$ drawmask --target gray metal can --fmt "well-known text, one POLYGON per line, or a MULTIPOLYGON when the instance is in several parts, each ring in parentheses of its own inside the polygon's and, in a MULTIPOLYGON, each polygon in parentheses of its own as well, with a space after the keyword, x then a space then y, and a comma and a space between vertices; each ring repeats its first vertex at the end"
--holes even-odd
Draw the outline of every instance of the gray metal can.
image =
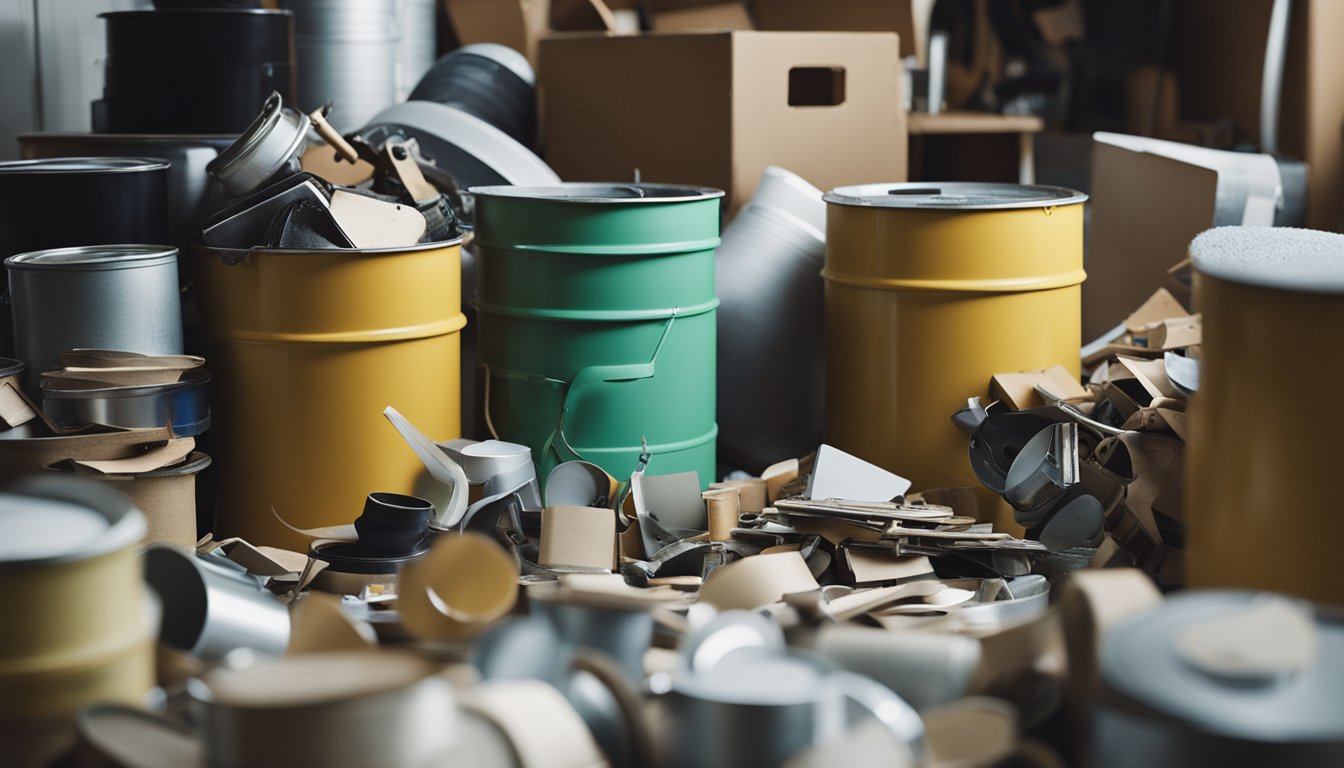
POLYGON ((16 357, 27 365, 24 388, 35 395, 41 372, 60 368, 60 353, 77 348, 101 348, 160 355, 182 354, 183 344, 177 250, 156 245, 97 245, 29 252, 5 259, 12 299, 16 357))

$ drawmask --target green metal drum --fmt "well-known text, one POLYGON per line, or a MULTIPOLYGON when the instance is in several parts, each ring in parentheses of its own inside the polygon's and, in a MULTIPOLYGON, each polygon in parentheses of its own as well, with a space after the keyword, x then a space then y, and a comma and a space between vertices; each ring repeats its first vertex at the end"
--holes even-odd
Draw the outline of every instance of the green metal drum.
POLYGON ((531 446, 542 477, 558 462, 575 459, 591 461, 618 478, 631 474, 646 439, 652 458, 649 471, 658 474, 697 471, 703 487, 714 479, 717 427, 715 420, 716 307, 713 254, 719 242, 720 191, 694 187, 581 183, 546 187, 481 187, 471 189, 475 203, 480 358, 485 376, 486 424, 498 438, 531 446))

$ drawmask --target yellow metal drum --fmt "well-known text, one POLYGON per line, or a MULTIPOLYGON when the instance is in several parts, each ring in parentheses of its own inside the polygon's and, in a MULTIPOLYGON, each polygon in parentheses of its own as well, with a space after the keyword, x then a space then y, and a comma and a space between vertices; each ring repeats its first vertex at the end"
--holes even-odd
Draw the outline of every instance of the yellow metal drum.
POLYGON ((1344 606, 1344 562, 1335 537, 1342 507, 1340 485, 1344 470, 1344 414, 1337 397, 1344 369, 1344 235, 1295 229, 1226 227, 1207 231, 1193 240, 1190 249, 1196 271, 1196 299, 1203 316, 1200 387, 1190 404, 1190 438, 1187 457, 1187 584, 1196 587, 1245 587, 1286 593, 1344 606))
MULTIPOLYGON (((1067 189, 1000 184, 948 183, 868 185, 838 188, 824 196, 828 204, 825 303, 827 366, 827 442, 911 479, 916 490, 944 486, 980 486, 970 468, 966 437, 949 419, 972 396, 986 396, 990 377, 996 373, 1040 369, 1059 363, 1076 374, 1079 368, 1084 195, 1067 189)), ((1019 530, 1002 500, 984 490, 980 496, 982 515, 1004 530, 1019 530)))
POLYGON ((207 362, 212 372, 213 450, 220 480, 216 536, 241 536, 253 543, 306 551, 308 541, 279 524, 271 510, 298 527, 311 527, 352 522, 370 491, 409 493, 422 469, 419 461, 381 413, 390 404, 436 441, 459 436, 459 332, 466 322, 460 306, 460 243, 456 241, 396 250, 353 250, 220 252, 197 247, 192 252, 195 294, 208 335, 207 362), (221 256, 242 260, 230 265, 221 256))
POLYGON ((74 739, 74 714, 83 707, 102 700, 141 705, 154 682, 153 653, 158 614, 145 589, 140 562, 135 549, 147 530, 143 515, 126 498, 91 481, 52 476, 21 481, 0 494, 0 578, 9 593, 23 596, 24 609, 0 633, 0 752, 4 765, 45 765, 74 739))

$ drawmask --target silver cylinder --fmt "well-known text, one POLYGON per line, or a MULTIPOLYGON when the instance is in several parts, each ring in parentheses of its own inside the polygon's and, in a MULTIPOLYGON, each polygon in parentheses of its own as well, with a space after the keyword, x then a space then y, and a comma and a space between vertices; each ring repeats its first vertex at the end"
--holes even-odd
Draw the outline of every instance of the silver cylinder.
POLYGON ((36 395, 41 372, 60 368, 60 353, 77 348, 111 349, 155 355, 176 355, 184 352, 176 249, 155 245, 100 245, 37 251, 12 256, 6 260, 12 302, 16 356, 27 365, 23 386, 36 395))
POLYGON ((397 100, 399 43, 401 36, 398 14, 398 0, 284 0, 281 6, 293 12, 295 20, 295 47, 298 70, 298 109, 309 112, 325 102, 334 102, 329 121, 342 134, 356 129, 397 100))
POLYGON ((207 661, 219 659, 236 648, 246 648, 272 655, 283 654, 289 642, 291 625, 287 606, 274 595, 262 588, 257 578, 248 574, 242 567, 221 558, 201 558, 191 551, 168 545, 157 544, 147 547, 143 554, 146 581, 159 596, 162 606, 161 642, 207 661))
POLYGON ((396 0, 400 40, 398 47, 398 83, 395 101, 400 102, 405 100, 423 76, 434 64, 437 52, 436 25, 436 0, 396 0))

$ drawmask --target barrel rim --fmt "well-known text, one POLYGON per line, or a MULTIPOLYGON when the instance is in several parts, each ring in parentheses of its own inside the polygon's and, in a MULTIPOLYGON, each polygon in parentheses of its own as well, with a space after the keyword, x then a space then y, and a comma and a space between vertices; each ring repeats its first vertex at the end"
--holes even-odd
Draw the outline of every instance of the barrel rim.
POLYGON ((68 478, 33 476, 20 481, 4 489, 6 495, 34 497, 83 507, 103 517, 108 526, 96 540, 76 549, 50 555, 0 560, 0 570, 54 565, 88 560, 121 552, 132 553, 132 549, 145 535, 148 529, 144 514, 126 497, 91 480, 82 480, 77 483, 68 478))
POLYGON ((142 16, 165 17, 169 15, 182 16, 196 15, 206 13, 212 14, 241 16, 248 15, 286 17, 292 17, 293 13, 286 9, 248 8, 232 8, 206 7, 204 8, 174 8, 137 10, 110 11, 99 14, 99 18, 107 19, 122 17, 142 16))
POLYGON ((154 266, 176 261, 179 250, 170 246, 147 244, 110 244, 78 246, 30 251, 13 255, 3 261, 9 270, 24 271, 71 271, 78 272, 99 271, 154 266))
POLYGON ((0 162, 0 175, 41 174, 46 175, 108 173, 130 173, 162 170, 167 171, 171 164, 163 159, 147 157, 115 157, 81 156, 79 157, 62 157, 40 158, 0 162), (60 167, 72 166, 83 163, 89 167, 60 167))
POLYGON ((460 235, 448 240, 425 243, 418 243, 410 246, 381 248, 346 248, 306 249, 257 247, 249 248, 227 248, 211 247, 194 240, 190 244, 190 250, 199 254, 216 257, 226 255, 235 256, 249 256, 253 254, 270 255, 306 255, 335 256, 388 255, 392 254, 409 253, 461 246, 464 237, 460 235))
POLYGON ((362 575, 385 575, 396 574, 401 566, 423 559, 429 552, 429 546, 422 546, 407 554, 395 555, 367 552, 362 555, 337 550, 344 548, 358 548, 356 543, 342 540, 330 539, 316 539, 311 542, 308 552, 310 557, 327 563, 334 573, 344 573, 362 575))
POLYGON ((26 365, 23 361, 13 358, 0 357, 0 380, 21 374, 26 369, 26 365))
POLYGON ((857 207, 909 210, 951 211, 1036 209, 1083 203, 1090 199, 1087 194, 1069 188, 1050 185, 1028 185, 992 182, 902 182, 853 185, 834 188, 822 197, 829 204, 857 207), (1003 202, 957 203, 955 197, 941 194, 945 191, 961 191, 961 198, 1003 196, 1003 202), (1035 192, 1036 196, 1022 197, 1023 190, 1035 192), (929 191, 928 195, 916 195, 916 191, 929 191), (898 189, 905 194, 891 194, 898 189), (946 198, 946 202, 938 202, 938 198, 946 198))
POLYGON ((183 148, 209 147, 217 150, 236 141, 237 136, 228 134, 177 134, 143 133, 116 134, 110 133, 48 131, 36 131, 17 134, 16 139, 21 146, 32 145, 71 143, 95 145, 159 145, 183 148))
POLYGON ((541 202, 624 205, 693 202, 724 198, 725 191, 708 187, 658 183, 585 182, 562 182, 556 185, 536 186, 495 185, 470 187, 466 192, 478 197, 508 198, 541 202), (615 197, 596 193, 601 190, 614 189, 636 190, 662 193, 651 197, 615 197))
POLYGON ((44 399, 75 401, 97 399, 131 399, 157 395, 164 395, 204 387, 210 383, 211 375, 201 367, 184 373, 182 378, 175 382, 155 384, 119 385, 108 385, 79 389, 47 389, 45 376, 39 388, 44 399))

